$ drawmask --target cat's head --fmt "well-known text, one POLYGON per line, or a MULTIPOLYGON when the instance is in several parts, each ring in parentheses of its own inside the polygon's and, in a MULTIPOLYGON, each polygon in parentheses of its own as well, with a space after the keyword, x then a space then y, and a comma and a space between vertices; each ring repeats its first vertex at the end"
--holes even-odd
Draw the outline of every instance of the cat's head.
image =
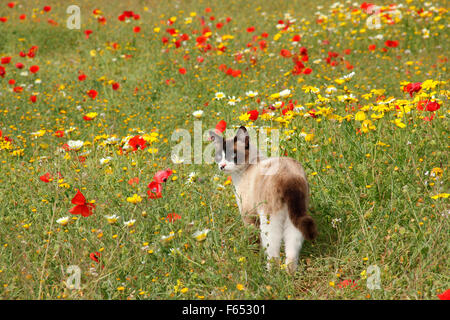
POLYGON ((247 166, 250 162, 252 152, 254 148, 250 144, 248 130, 242 125, 237 131, 235 136, 229 139, 225 139, 213 131, 210 131, 211 140, 213 140, 215 144, 215 162, 217 163, 220 170, 229 173, 239 171, 247 166))

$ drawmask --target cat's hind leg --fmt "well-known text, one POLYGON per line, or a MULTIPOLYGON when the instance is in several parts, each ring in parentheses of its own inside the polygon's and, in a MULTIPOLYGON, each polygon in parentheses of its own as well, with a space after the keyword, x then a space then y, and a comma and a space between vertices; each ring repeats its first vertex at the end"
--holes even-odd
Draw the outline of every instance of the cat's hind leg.
POLYGON ((287 216, 287 212, 282 211, 271 215, 266 214, 263 209, 259 209, 258 212, 260 218, 261 240, 261 244, 267 255, 268 261, 267 267, 270 269, 271 260, 279 261, 281 243, 283 236, 283 231, 285 223, 287 216))
POLYGON ((286 261, 287 270, 290 274, 294 274, 297 268, 299 255, 304 239, 303 235, 297 227, 295 227, 290 218, 285 219, 285 224, 283 237, 285 245, 286 261))

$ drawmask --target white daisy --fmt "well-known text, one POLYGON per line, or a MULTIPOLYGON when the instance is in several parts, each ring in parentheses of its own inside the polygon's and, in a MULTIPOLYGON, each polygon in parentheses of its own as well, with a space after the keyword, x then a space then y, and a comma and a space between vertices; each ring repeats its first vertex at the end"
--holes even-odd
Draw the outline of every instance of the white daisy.
POLYGON ((63 217, 55 221, 59 224, 63 226, 67 225, 70 219, 67 215, 66 217, 63 217))
POLYGON ((198 110, 192 113, 192 114, 195 118, 200 119, 203 115, 204 112, 202 110, 198 110))
POLYGON ((224 98, 225 98, 225 94, 222 92, 216 92, 215 94, 215 98, 216 100, 220 100, 224 98))
POLYGON ((134 226, 134 225, 136 221, 135 219, 130 219, 132 220, 126 221, 124 223, 125 226, 130 227, 134 226))
POLYGON ((250 91, 246 92, 246 95, 249 97, 254 97, 258 95, 258 92, 256 91, 250 91))
POLYGON ((291 90, 287 89, 284 90, 279 93, 280 97, 285 97, 291 94, 291 90))
POLYGON ((84 144, 84 142, 80 140, 70 140, 67 142, 67 146, 68 144, 70 150, 76 150, 74 151, 81 149, 81 148, 84 144))
POLYGON ((235 102, 239 102, 242 100, 239 97, 237 98, 234 96, 230 97, 228 97, 229 101, 228 99, 228 104, 233 106, 237 103, 235 102))
POLYGON ((119 218, 119 216, 115 215, 108 215, 110 216, 105 216, 105 217, 107 220, 109 224, 113 224, 116 223, 119 218))
POLYGON ((210 231, 210 229, 206 229, 198 231, 197 231, 191 236, 194 238, 198 241, 202 241, 205 240, 207 235, 210 231))

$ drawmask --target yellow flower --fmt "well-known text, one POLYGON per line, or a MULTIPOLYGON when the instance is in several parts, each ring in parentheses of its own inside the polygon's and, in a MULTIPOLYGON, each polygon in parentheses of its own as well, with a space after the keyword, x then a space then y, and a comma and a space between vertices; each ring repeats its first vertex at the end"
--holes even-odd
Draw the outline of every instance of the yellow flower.
POLYGON ((188 288, 185 287, 179 291, 184 294, 184 293, 188 292, 188 288))
POLYGON ((90 119, 94 119, 98 114, 95 112, 89 112, 91 113, 87 113, 85 116, 90 119))
POLYGON ((362 124, 361 130, 365 133, 369 132, 371 130, 375 130, 376 128, 373 124, 371 120, 364 120, 362 124))
POLYGON ((239 118, 240 121, 248 121, 250 117, 250 114, 246 113, 244 113, 240 115, 239 118))
POLYGON ((439 198, 448 198, 450 195, 449 193, 443 193, 439 194, 436 195, 430 197, 435 200, 439 198))
POLYGON ((131 197, 127 197, 127 202, 133 203, 134 204, 138 203, 142 201, 142 197, 138 196, 140 195, 135 194, 131 197))
POLYGON ((236 286, 236 288, 240 291, 244 290, 245 288, 242 284, 238 283, 236 286))
POLYGON ((442 177, 443 173, 443 170, 441 168, 437 167, 433 168, 431 171, 431 175, 434 176, 442 177))
POLYGON ((406 127, 406 124, 402 123, 400 118, 398 118, 390 122, 393 122, 397 127, 402 128, 406 127))
POLYGON ((166 242, 168 242, 172 240, 173 238, 174 240, 175 234, 173 231, 171 231, 168 236, 163 236, 161 237, 161 241, 166 242))
POLYGON ((439 81, 427 80, 423 82, 421 86, 422 89, 426 90, 430 89, 434 89, 439 83, 439 81))
POLYGON ((116 215, 112 215, 110 216, 105 216, 107 220, 107 221, 109 224, 113 224, 116 223, 119 217, 116 215))
POLYGON ((310 133, 312 134, 306 134, 304 137, 305 141, 308 142, 313 140, 314 136, 314 134, 310 133))
POLYGON ((362 111, 360 111, 356 113, 355 118, 356 121, 364 121, 366 118, 366 116, 364 112, 362 111))
POLYGON ((208 229, 203 229, 205 230, 197 231, 193 234, 193 237, 198 241, 202 241, 206 239, 206 237, 210 230, 208 229))
POLYGON ((38 130, 40 131, 32 132, 31 135, 35 137, 39 137, 43 136, 46 132, 46 130, 38 130))

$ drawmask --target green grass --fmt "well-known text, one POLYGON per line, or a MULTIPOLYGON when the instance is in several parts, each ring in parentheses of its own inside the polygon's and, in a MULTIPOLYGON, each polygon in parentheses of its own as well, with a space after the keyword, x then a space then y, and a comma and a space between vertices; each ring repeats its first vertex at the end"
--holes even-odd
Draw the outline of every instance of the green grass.
POLYGON ((445 29, 449 22, 444 2, 437 1, 433 9, 418 1, 401 1, 402 19, 391 26, 384 21, 381 30, 369 30, 359 8, 353 22, 345 18, 353 10, 347 3, 331 12, 332 1, 320 1, 321 9, 303 1, 224 1, 198 2, 122 1, 112 7, 108 1, 78 1, 82 14, 82 30, 70 30, 65 27, 66 7, 60 1, 27 1, 11 9, 2 3, 0 17, 8 17, 7 23, 0 22, 0 57, 12 56, 4 78, 0 78, 0 131, 14 141, 9 145, 0 137, 0 298, 5 299, 433 299, 449 288, 449 202, 444 196, 448 191, 448 34, 445 29), (214 164, 175 164, 171 162, 172 134, 176 128, 194 131, 194 110, 203 110, 203 131, 225 119, 229 128, 243 124, 282 129, 280 152, 301 161, 307 172, 311 189, 310 212, 318 224, 319 236, 313 244, 306 241, 300 255, 298 272, 292 277, 279 267, 267 272, 264 254, 252 240, 258 231, 243 226, 231 186, 214 164), (142 151, 119 153, 118 145, 104 146, 105 135, 121 138, 157 131, 159 139, 142 151), (276 110, 274 118, 263 120, 261 103, 245 95, 248 90, 258 91, 260 102, 291 101, 305 109, 286 117, 276 110), (199 18, 203 16, 213 32, 207 43, 218 48, 217 38, 230 34, 234 39, 222 40, 227 50, 202 52, 195 46, 202 29, 199 18), (298 54, 300 46, 307 47, 311 74, 292 75, 293 59, 280 56, 281 48, 298 54), (161 199, 147 199, 147 186, 157 171, 171 167, 175 172, 164 185, 161 199), (77 188, 90 200, 96 200, 94 214, 86 218, 69 214, 77 188), (402 90, 404 82, 422 82, 433 79, 436 88, 423 89, 412 98, 402 90), (165 29, 173 27, 191 38, 179 48, 161 42, 162 37, 173 38, 165 29), (69 265, 81 268, 81 289, 72 291, 65 285, 69 265), (381 290, 367 289, 370 265, 380 267, 381 290), (417 110, 418 101, 435 97, 441 108, 434 112, 417 110), (89 141, 78 153, 58 151, 69 140, 89 141), (279 20, 284 20, 287 12, 295 19, 291 30, 282 32, 275 27, 279 20), (243 99, 234 106, 214 99, 216 91, 243 99), (322 98, 331 84, 338 90, 322 103, 318 94, 307 92, 305 85, 318 88, 322 98), (387 101, 394 98, 380 119, 372 119, 378 100, 387 101), (260 116, 253 124, 239 119, 242 112, 258 108, 260 116), (132 10, 141 17, 126 24, 116 18, 125 10, 132 10), (218 69, 222 63, 243 73, 238 77, 228 76, 218 69), (340 53, 335 68, 325 62, 329 50, 340 53), (34 45, 40 47, 34 59, 18 57, 34 45), (211 230, 204 241, 198 242, 191 234, 206 228, 211 230), (288 98, 270 99, 270 95, 288 88, 292 91, 288 98), (107 19, 106 25, 99 24, 92 13, 97 7, 107 19), (362 120, 354 120, 360 110, 373 126, 366 131, 362 120), (357 281, 358 288, 338 288, 345 279, 357 281), (49 171, 56 179, 46 184, 38 178, 49 171), (399 47, 384 50, 386 40, 399 40, 399 47), (32 65, 40 65, 37 74, 20 75, 32 65), (178 213, 182 218, 170 224, 165 218, 170 213, 178 213), (126 199, 138 193, 144 199, 135 205, 126 199), (120 217, 116 224, 109 225, 105 216, 114 214, 120 217), (355 76, 341 84, 334 81, 353 71, 355 76), (327 16, 327 22, 317 23, 316 10, 327 16), (65 227, 55 220, 69 215, 70 221, 65 227), (99 114, 91 121, 82 120, 89 111, 99 114), (53 132, 74 127, 60 139, 53 132), (303 115, 330 107, 315 118, 303 115), (295 34, 303 36, 299 46, 290 41, 295 34), (339 96, 354 94, 356 100, 340 101, 339 96), (99 264, 90 258, 90 253, 101 252, 99 264), (410 112, 402 114, 395 105, 410 107, 410 112), (86 92, 94 88, 99 94, 92 100, 86 92), (166 243, 160 239, 174 231, 174 238, 166 243), (109 81, 120 82, 120 89, 114 92, 109 81), (24 92, 13 92, 9 89, 24 84, 24 92), (126 182, 137 176, 140 184, 132 186, 126 182), (415 11, 424 8, 428 17, 419 17, 415 11), (47 132, 38 138, 30 134, 41 129, 47 132), (188 184, 189 173, 196 172, 195 182, 188 184), (267 41, 267 50, 259 49, 260 40, 267 41), (77 157, 85 151, 90 152, 81 163, 77 157), (130 219, 137 220, 132 228, 123 225, 130 219), (242 61, 235 62, 237 52, 244 52, 242 61), (15 68, 17 61, 26 64, 22 71, 15 68), (100 164, 100 158, 111 157, 109 164, 100 164), (372 89, 384 90, 364 99, 372 89), (430 38, 423 38, 423 28, 430 30, 430 38), (178 18, 171 27, 166 23, 170 17, 178 18), (53 7, 49 13, 41 11, 45 4, 53 7), (77 81, 80 73, 88 75, 86 81, 77 81), (58 22, 58 27, 47 23, 48 17, 58 22), (374 52, 367 50, 372 43, 378 46, 374 52), (28 99, 38 92, 36 104, 28 99), (88 40, 82 31, 93 30, 88 40), (133 27, 139 25, 142 31, 134 34, 133 27), (184 22, 195 11, 191 24, 184 22), (251 34, 245 30, 253 25, 256 30, 251 34), (220 30, 214 26, 219 22, 225 22, 220 30), (23 21, 18 18, 23 12, 28 17, 23 21), (348 70, 342 58, 354 67, 348 70), (183 75, 177 71, 182 67, 188 71, 183 75), (434 114, 432 122, 423 120, 434 114), (395 125, 398 118, 405 127, 395 125), (373 39, 381 33, 384 39, 373 39))

